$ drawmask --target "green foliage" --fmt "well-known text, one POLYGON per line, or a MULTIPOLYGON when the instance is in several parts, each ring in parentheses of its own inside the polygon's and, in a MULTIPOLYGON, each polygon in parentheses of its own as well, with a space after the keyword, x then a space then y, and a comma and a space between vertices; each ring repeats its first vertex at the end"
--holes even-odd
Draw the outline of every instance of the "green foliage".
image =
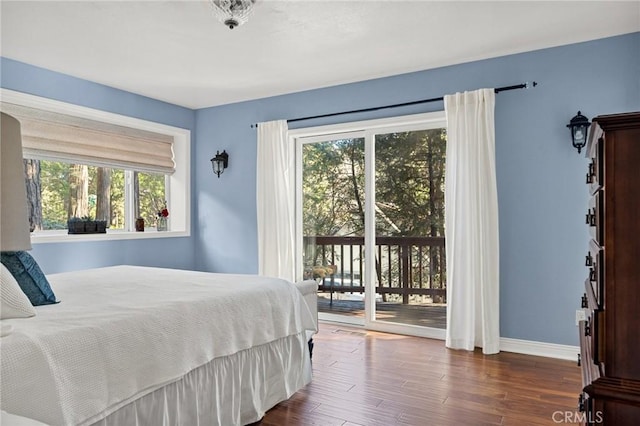
MULTIPOLYGON (((378 235, 403 236, 444 236, 444 172, 446 145, 446 131, 442 129, 427 130, 376 135, 375 143, 376 229, 378 235)), ((364 139, 344 139, 303 145, 303 235, 364 235, 364 139)))
POLYGON ((138 217, 144 218, 146 226, 154 226, 157 220, 158 214, 161 210, 166 199, 165 190, 165 176, 161 174, 156 174, 137 172, 139 191, 139 208, 138 217))
POLYGON ((41 171, 40 175, 42 192, 42 205, 43 229, 65 229, 67 226, 67 214, 69 187, 69 164, 60 162, 48 161, 42 160, 40 163, 41 171))
MULTIPOLYGON (((375 216, 376 236, 444 236, 444 184, 446 141, 446 129, 432 129, 428 130, 380 134, 375 137, 375 216)), ((365 201, 364 196, 365 172, 364 139, 340 139, 303 145, 303 231, 305 236, 362 236, 364 232, 364 217, 365 201)), ((331 247, 321 253, 312 242, 305 250, 304 262, 306 267, 341 262, 350 270, 360 261, 358 251, 352 252, 346 246, 344 254, 331 252, 331 247)), ((434 277, 433 271, 440 271, 440 265, 444 265, 442 254, 425 250, 421 255, 416 254, 416 264, 424 265, 426 276, 434 277)), ((399 277, 398 262, 382 262, 376 258, 377 265, 384 270, 391 267, 393 277, 399 277)), ((398 257, 397 248, 391 248, 387 256, 398 257)), ((439 277, 430 284, 441 285, 439 277)))
POLYGON ((304 235, 363 235, 364 221, 364 139, 346 139, 303 145, 303 229, 304 235))
POLYGON ((110 229, 124 229, 125 221, 125 178, 124 170, 118 169, 112 169, 111 174, 110 208, 111 212, 110 229))
POLYGON ((378 235, 403 236, 444 236, 444 184, 446 141, 446 133, 444 129, 428 130, 377 135, 375 140, 376 210, 376 231, 378 235))
POLYGON ((96 220, 94 218, 90 216, 77 217, 73 216, 75 217, 70 217, 68 220, 68 222, 83 222, 92 221, 96 220))
MULTIPOLYGON (((68 163, 44 160, 40 160, 41 171, 40 177, 42 192, 42 221, 44 230, 59 229, 66 229, 69 218, 68 208, 71 196, 69 179, 72 165, 68 163)), ((109 197, 110 215, 109 228, 114 229, 125 229, 125 172, 121 169, 110 169, 110 189, 109 194, 98 194, 98 166, 86 166, 88 173, 88 211, 84 218, 96 218, 97 199, 102 196, 109 197)), ((139 193, 138 199, 140 212, 151 227, 154 223, 159 208, 166 198, 165 189, 165 176, 160 174, 138 173, 139 193)))

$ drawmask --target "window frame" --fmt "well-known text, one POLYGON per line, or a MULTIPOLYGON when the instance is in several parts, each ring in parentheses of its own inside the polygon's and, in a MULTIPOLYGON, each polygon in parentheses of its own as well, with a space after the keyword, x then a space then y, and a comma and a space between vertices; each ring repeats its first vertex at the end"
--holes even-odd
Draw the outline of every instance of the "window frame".
MULTIPOLYGON (((56 230, 38 231, 31 234, 31 244, 71 242, 126 240, 157 238, 186 237, 191 236, 191 163, 190 159, 191 145, 191 134, 190 130, 95 109, 1 88, 0 93, 0 98, 4 102, 60 113, 122 126, 164 134, 173 137, 174 160, 176 164, 176 171, 171 175, 166 176, 165 194, 168 202, 168 208, 171 213, 170 218, 170 230, 161 232, 135 232, 132 221, 128 221, 130 230, 110 230, 105 234, 67 234, 67 230, 56 230)), ((125 176, 129 171, 125 168, 125 176)), ((125 177, 125 191, 127 186, 125 177)))

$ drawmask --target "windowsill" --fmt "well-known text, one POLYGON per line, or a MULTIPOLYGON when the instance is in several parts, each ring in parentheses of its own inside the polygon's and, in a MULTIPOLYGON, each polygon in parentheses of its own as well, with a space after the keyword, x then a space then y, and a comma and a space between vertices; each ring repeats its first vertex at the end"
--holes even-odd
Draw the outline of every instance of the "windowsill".
POLYGON ((128 240, 163 238, 188 237, 190 233, 186 231, 157 231, 150 227, 143 232, 131 232, 120 230, 107 230, 107 233, 85 234, 68 234, 66 230, 54 231, 43 231, 30 234, 32 244, 53 243, 69 243, 78 242, 101 241, 128 240))

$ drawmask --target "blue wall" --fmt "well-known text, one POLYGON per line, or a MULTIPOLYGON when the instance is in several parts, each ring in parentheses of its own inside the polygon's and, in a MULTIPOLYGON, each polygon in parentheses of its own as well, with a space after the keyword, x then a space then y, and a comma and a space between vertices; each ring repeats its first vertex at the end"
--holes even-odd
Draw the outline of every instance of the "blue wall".
MULTIPOLYGON (((0 85, 4 88, 65 102, 191 130, 193 139, 195 132, 195 111, 84 80, 29 65, 6 58, 0 58, 0 85)), ((78 243, 56 243, 34 244, 32 253, 45 273, 51 273, 121 264, 130 264, 148 266, 161 266, 185 269, 193 269, 195 265, 194 256, 194 237, 184 238, 167 238, 78 243)), ((195 202, 192 202, 192 211, 195 211, 195 202)))
MULTIPOLYGON (((197 268, 207 271, 257 273, 256 200, 256 131, 250 127, 252 123, 305 116, 412 101, 460 91, 538 81, 538 88, 499 93, 496 103, 496 146, 501 256, 501 333, 503 337, 572 345, 578 345, 575 317, 586 276, 584 261, 588 239, 584 218, 588 199, 585 180, 587 160, 571 146, 567 122, 579 109, 590 118, 600 114, 640 110, 640 33, 627 35, 374 80, 205 109, 196 111, 195 195, 197 203, 198 238, 196 242, 197 268), (223 148, 230 154, 230 166, 219 179, 211 175, 209 158, 223 148)), ((291 128, 425 112, 443 109, 442 102, 412 107, 295 123, 291 128)))
MULTIPOLYGON (((501 243, 501 333, 503 337, 573 345, 578 344, 574 318, 586 276, 584 261, 588 239, 584 218, 588 196, 584 182, 587 161, 571 147, 566 124, 579 108, 587 117, 640 109, 640 33, 385 78, 194 111, 3 58, 1 62, 1 87, 192 130, 193 237, 142 240, 35 245, 33 254, 47 273, 123 263, 197 269, 220 272, 257 273, 256 203, 255 198, 256 133, 251 123, 399 103, 484 87, 495 87, 536 80, 538 88, 500 93, 496 102, 496 146, 501 243), (209 159, 222 148, 230 153, 230 166, 219 179, 212 174, 209 159)), ((442 110, 442 103, 295 123, 291 128, 442 110)))

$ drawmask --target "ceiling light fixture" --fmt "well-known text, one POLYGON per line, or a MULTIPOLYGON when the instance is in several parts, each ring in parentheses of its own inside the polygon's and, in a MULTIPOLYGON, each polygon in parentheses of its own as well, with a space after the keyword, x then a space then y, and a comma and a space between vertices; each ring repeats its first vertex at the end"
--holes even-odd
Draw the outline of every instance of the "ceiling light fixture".
POLYGON ((209 0, 213 9, 215 15, 218 20, 222 22, 231 29, 241 25, 247 21, 257 0, 209 0))

